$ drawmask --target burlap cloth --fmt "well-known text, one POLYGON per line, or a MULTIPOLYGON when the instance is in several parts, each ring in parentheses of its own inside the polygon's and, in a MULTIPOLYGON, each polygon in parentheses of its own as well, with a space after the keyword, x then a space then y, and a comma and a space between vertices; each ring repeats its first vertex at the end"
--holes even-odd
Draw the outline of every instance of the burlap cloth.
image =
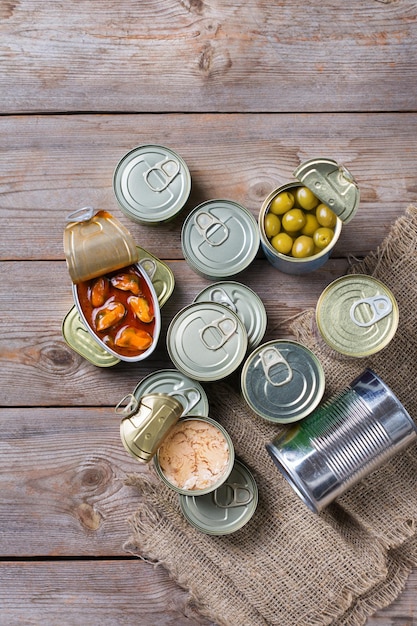
MULTIPOLYGON (((253 414, 236 391, 229 385, 223 383, 209 387, 210 415, 224 425, 233 439, 237 456, 252 470, 259 488, 259 503, 255 515, 243 528, 231 535, 215 537, 198 532, 185 520, 180 511, 177 496, 149 474, 129 476, 127 482, 141 489, 144 503, 129 521, 132 534, 124 547, 166 568, 174 580, 189 591, 192 604, 205 617, 220 625, 247 626, 278 625, 282 626, 334 624, 338 626, 363 624, 369 615, 392 602, 402 589, 412 567, 417 564, 417 446, 413 445, 380 468, 333 503, 320 515, 310 512, 277 470, 265 449, 265 444, 280 432, 280 426, 272 425, 253 414)), ((390 386, 413 417, 417 417, 417 208, 410 207, 393 225, 387 238, 377 250, 350 268, 349 273, 365 273, 377 277, 392 290, 398 302, 400 314, 399 328, 392 342, 378 354, 368 358, 354 359, 338 355, 327 347, 318 335, 313 310, 305 311, 293 324, 292 330, 297 339, 313 350, 322 362, 326 377, 326 397, 343 388, 369 365, 390 386)))

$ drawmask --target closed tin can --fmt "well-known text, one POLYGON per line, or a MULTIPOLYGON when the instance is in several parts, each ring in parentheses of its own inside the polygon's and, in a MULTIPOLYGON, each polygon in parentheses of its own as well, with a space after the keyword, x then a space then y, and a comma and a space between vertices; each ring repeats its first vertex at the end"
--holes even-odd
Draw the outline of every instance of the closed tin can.
POLYGON ((268 421, 279 423, 289 423, 302 419, 312 412, 319 403, 324 393, 325 383, 324 372, 320 362, 313 352, 298 342, 286 340, 278 340, 265 343, 252 352, 244 364, 241 375, 241 387, 244 398, 253 411, 268 421))
POLYGON ((294 173, 298 181, 286 184, 272 191, 263 202, 259 216, 259 225, 261 246, 267 260, 275 267, 283 272, 298 275, 308 273, 319 268, 327 261, 335 246, 341 233, 343 223, 350 221, 356 212, 359 202, 359 190, 355 181, 347 169, 331 159, 318 158, 320 159, 312 159, 301 164, 294 173), (300 187, 307 187, 319 201, 329 207, 336 215, 336 222, 332 239, 327 246, 307 257, 299 258, 278 251, 272 244, 265 231, 265 218, 269 211, 274 198, 283 192, 289 192, 294 195, 300 187))
POLYGON ((182 415, 192 415, 207 416, 209 412, 208 398, 203 388, 198 381, 191 379, 175 369, 167 369, 154 372, 141 380, 141 381, 135 388, 132 395, 139 401, 142 396, 154 393, 165 394, 176 398, 183 406, 183 411, 182 415))
POLYGON ((296 493, 312 511, 319 512, 331 502, 394 455, 416 440, 417 429, 409 414, 388 386, 371 369, 367 369, 342 391, 331 398, 300 423, 290 428, 266 446, 274 462, 296 493))
POLYGON ((245 285, 234 281, 221 281, 209 286, 205 288, 195 297, 194 302, 202 302, 206 301, 217 302, 226 306, 236 313, 244 324, 248 335, 248 349, 251 350, 257 347, 265 334, 267 322, 267 316, 264 304, 260 298, 255 292, 245 285))
POLYGON ((196 207, 188 216, 184 222, 181 234, 181 241, 184 258, 193 270, 204 277, 216 280, 228 278, 238 274, 248 267, 256 256, 259 248, 259 234, 256 220, 246 208, 229 200, 220 199, 208 201, 196 207))
POLYGON ((247 350, 248 342, 247 332, 243 323, 235 313, 223 305, 215 302, 195 302, 184 308, 175 315, 168 328, 167 335, 167 347, 169 355, 176 368, 190 378, 203 382, 217 381, 226 377, 236 370, 243 360, 247 350))
POLYGON ((316 320, 319 331, 323 338, 330 347, 344 355, 355 357, 365 357, 382 350, 393 338, 397 329, 399 320, 399 312, 397 303, 393 294, 382 282, 368 275, 357 274, 344 276, 330 283, 321 294, 316 305, 316 320))
POLYGON ((125 215, 138 223, 153 225, 171 220, 181 211, 188 199, 191 189, 191 176, 187 165, 182 157, 171 149, 160 145, 145 145, 136 147, 123 156, 116 166, 113 177, 113 187, 118 204, 125 215))

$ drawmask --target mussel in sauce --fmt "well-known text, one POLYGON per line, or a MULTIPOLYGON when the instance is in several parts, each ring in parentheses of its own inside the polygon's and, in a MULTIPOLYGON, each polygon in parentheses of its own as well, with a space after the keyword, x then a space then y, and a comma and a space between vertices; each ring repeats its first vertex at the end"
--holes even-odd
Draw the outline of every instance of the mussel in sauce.
POLYGON ((123 291, 128 291, 132 292, 137 297, 141 292, 139 283, 139 279, 136 275, 128 273, 119 273, 112 277, 111 280, 112 285, 116 288, 123 291))
POLYGON ((107 329, 116 324, 122 320, 126 313, 126 309, 124 305, 120 302, 116 301, 111 301, 104 307, 98 311, 95 317, 95 326, 98 331, 102 331, 107 329))
POLYGON ((100 307, 104 305, 109 295, 109 287, 110 289, 109 280, 105 277, 99 277, 94 280, 91 286, 90 293, 90 300, 93 307, 100 307))
POLYGON ((152 344, 153 338, 147 331, 130 326, 124 326, 117 334, 114 342, 116 346, 132 350, 139 350, 143 351, 149 348, 152 344))
POLYGON ((144 295, 139 296, 132 296, 128 299, 128 303, 136 317, 141 321, 145 323, 149 323, 152 322, 154 318, 154 314, 149 302, 144 295))

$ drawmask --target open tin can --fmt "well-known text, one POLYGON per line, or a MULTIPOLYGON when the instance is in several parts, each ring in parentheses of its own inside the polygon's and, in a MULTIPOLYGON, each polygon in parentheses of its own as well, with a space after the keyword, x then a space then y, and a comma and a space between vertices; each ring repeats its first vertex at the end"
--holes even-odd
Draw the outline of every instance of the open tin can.
MULTIPOLYGON (((275 267, 285 273, 298 275, 308 273, 319 268, 327 261, 335 246, 340 236, 343 224, 349 222, 355 214, 358 207, 360 194, 357 185, 349 171, 332 159, 318 158, 309 160, 303 163, 295 170, 294 175, 298 180, 284 185, 272 191, 263 202, 258 218, 260 234, 261 246, 268 261, 275 267), (335 223, 331 240, 325 247, 314 249, 310 255, 301 257, 291 256, 291 246, 287 253, 283 253, 273 246, 265 228, 265 219, 271 208, 271 204, 280 193, 287 192, 294 200, 297 190, 303 187, 307 188, 317 200, 317 202, 329 208, 335 215, 335 223)), ((290 235, 295 237, 305 233, 296 231, 290 235)), ((311 215, 312 211, 306 210, 311 215)))
POLYGON ((317 513, 395 454, 416 440, 417 428, 409 414, 386 384, 371 369, 367 369, 349 385, 323 404, 301 422, 290 428, 271 442, 266 447, 274 462, 296 493, 312 511, 317 513))
POLYGON ((73 282, 72 288, 76 308, 87 330, 104 351, 123 361, 140 361, 150 355, 156 347, 159 338, 161 322, 159 302, 151 279, 138 262, 138 250, 129 232, 107 211, 96 211, 89 206, 69 215, 67 219, 68 223, 64 231, 64 248, 69 272, 73 282))
POLYGON ((242 527, 252 516, 256 508, 258 494, 256 484, 249 470, 235 458, 234 447, 230 436, 221 424, 207 416, 183 415, 184 408, 177 396, 161 393, 151 393, 138 398, 130 393, 116 405, 115 413, 122 416, 120 431, 122 442, 127 452, 142 463, 149 463, 152 459, 158 476, 163 483, 178 494, 182 512, 189 523, 202 532, 217 535, 228 534, 242 527))

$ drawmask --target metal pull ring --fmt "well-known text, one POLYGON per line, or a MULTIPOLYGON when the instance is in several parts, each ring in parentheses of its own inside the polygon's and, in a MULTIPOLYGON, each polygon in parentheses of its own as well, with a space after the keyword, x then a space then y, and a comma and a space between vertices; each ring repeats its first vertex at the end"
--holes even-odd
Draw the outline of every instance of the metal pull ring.
POLYGON ((98 212, 92 206, 87 206, 76 210, 70 213, 66 218, 66 222, 82 222, 89 221, 98 212))
POLYGON ((267 380, 270 384, 276 387, 282 386, 290 382, 293 377, 293 371, 287 360, 283 356, 280 351, 273 347, 264 349, 259 354, 264 373, 267 380), (270 374, 271 369, 280 365, 284 365, 287 371, 287 375, 285 379, 279 382, 274 382, 271 377, 270 374))
POLYGON ((199 330, 200 338, 206 348, 214 351, 219 349, 225 345, 225 344, 237 330, 237 320, 223 316, 224 317, 214 320, 199 330), (218 344, 213 345, 208 343, 205 338, 206 333, 212 328, 216 330, 220 333, 220 340, 218 344))
POLYGON ((160 192, 165 190, 180 171, 180 163, 173 159, 164 160, 164 159, 148 169, 143 173, 144 179, 149 188, 154 192, 160 192), (149 178, 152 172, 156 172, 158 174, 157 178, 160 179, 161 184, 158 186, 154 186, 151 182, 149 178))
POLYGON ((205 211, 201 211, 194 217, 196 228, 199 233, 210 246, 219 246, 225 242, 229 235, 229 230, 225 223, 211 214, 205 211), (218 228, 223 228, 223 237, 218 241, 208 238, 219 230, 220 229, 218 228))
POLYGON ((179 399, 180 403, 185 407, 183 413, 183 415, 188 413, 197 405, 201 398, 201 394, 198 389, 192 388, 185 388, 181 390, 175 387, 173 390, 166 395, 179 399))
POLYGON ((122 398, 116 406, 114 410, 116 414, 124 417, 130 417, 138 412, 139 402, 133 394, 128 394, 122 398))
POLYGON ((147 257, 140 260, 139 264, 144 270, 151 280, 151 282, 157 270, 157 266, 155 261, 152 259, 147 257))
POLYGON ((389 315, 392 311, 392 302, 386 295, 378 295, 376 296, 360 299, 353 303, 350 310, 350 317, 354 324, 360 327, 369 327, 378 321, 389 315), (368 309, 370 308, 372 315, 371 319, 367 321, 362 321, 357 317, 356 310, 361 304, 369 305, 368 309))
POLYGON ((235 313, 237 313, 237 308, 233 301, 225 291, 221 287, 217 287, 210 291, 210 297, 211 301, 224 305, 231 309, 235 313))
POLYGON ((213 494, 214 503, 220 508, 228 509, 229 508, 234 508, 248 505, 252 501, 254 496, 252 491, 248 488, 237 483, 229 483, 227 482, 222 485, 225 489, 216 489, 213 494), (223 494, 222 503, 219 498, 221 490, 223 494))

